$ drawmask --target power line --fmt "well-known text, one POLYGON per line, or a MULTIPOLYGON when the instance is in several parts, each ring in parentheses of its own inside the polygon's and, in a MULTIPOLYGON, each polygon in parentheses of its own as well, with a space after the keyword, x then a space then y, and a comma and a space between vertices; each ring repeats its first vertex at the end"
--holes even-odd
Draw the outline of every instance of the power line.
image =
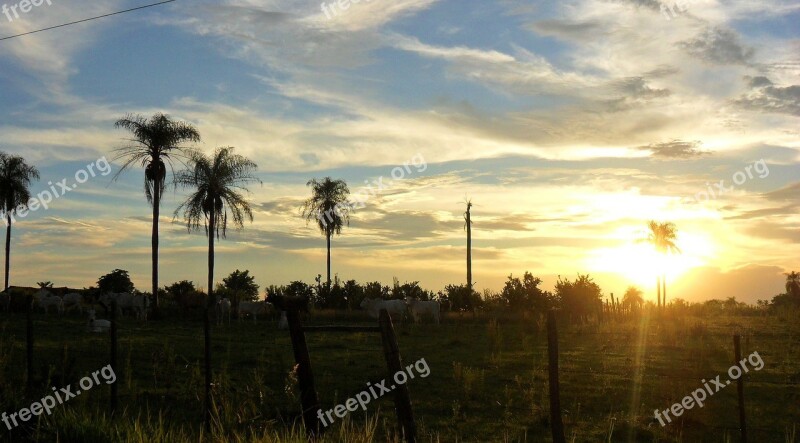
POLYGON ((14 38, 45 31, 67 26, 89 21, 102 18, 134 11, 152 7, 176 1, 177 0, 166 0, 160 2, 111 13, 62 24, 28 32, 1 38, 0 41, 14 38))

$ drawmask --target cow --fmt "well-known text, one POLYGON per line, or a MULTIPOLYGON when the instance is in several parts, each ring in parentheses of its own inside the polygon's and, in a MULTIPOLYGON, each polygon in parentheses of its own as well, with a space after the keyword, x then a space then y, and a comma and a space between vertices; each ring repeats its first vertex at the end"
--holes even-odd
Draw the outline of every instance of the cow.
POLYGON ((63 300, 64 307, 65 311, 70 310, 77 307, 78 312, 82 313, 83 296, 78 293, 69 293, 64 295, 63 300))
POLYGON ((95 310, 90 308, 88 311, 89 318, 87 324, 87 332, 104 332, 109 330, 111 323, 107 320, 99 320, 95 318, 95 310))
POLYGON ((146 320, 147 310, 149 306, 149 301, 147 296, 140 294, 136 295, 129 293, 105 293, 100 296, 99 303, 105 307, 109 308, 111 304, 112 300, 116 300, 117 308, 117 313, 121 314, 127 311, 133 312, 137 319, 141 319, 146 320))
POLYGON ((407 304, 402 300, 385 300, 378 298, 374 299, 366 298, 361 302, 360 307, 366 311, 369 316, 376 319, 379 318, 379 313, 381 309, 386 309, 389 315, 395 315, 401 318, 407 311, 407 304))
POLYGON ((251 315, 253 318, 255 324, 256 318, 258 314, 266 314, 268 307, 267 300, 263 301, 253 302, 244 301, 240 302, 237 309, 239 320, 241 321, 244 315, 251 315))
POLYGON ((217 324, 222 324, 224 319, 227 319, 228 324, 230 324, 231 308, 231 301, 227 298, 223 298, 218 301, 216 306, 217 318, 217 324))
POLYGON ((421 301, 411 297, 406 297, 406 303, 410 309, 414 322, 419 323, 423 315, 431 315, 434 319, 437 325, 440 323, 440 304, 436 301, 421 301))
POLYGON ((279 320, 278 327, 279 330, 284 330, 288 329, 288 320, 287 316, 286 311, 281 311, 281 315, 279 320))
POLYGON ((45 314, 47 314, 50 307, 55 307, 57 314, 63 314, 64 310, 64 306, 62 298, 52 294, 47 291, 43 289, 34 295, 37 304, 44 310, 45 314))

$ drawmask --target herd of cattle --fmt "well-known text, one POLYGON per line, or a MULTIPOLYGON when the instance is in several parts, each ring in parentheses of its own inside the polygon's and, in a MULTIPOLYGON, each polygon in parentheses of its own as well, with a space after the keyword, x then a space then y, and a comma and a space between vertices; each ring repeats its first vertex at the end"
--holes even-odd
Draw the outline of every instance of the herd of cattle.
MULTIPOLYGON (((100 305, 107 313, 116 301, 118 316, 127 314, 146 321, 150 305, 149 297, 142 294, 120 293, 106 293, 91 297, 85 297, 81 293, 72 291, 67 288, 18 288, 12 287, 0 293, 0 309, 8 312, 13 305, 19 310, 21 303, 27 303, 27 295, 32 295, 33 309, 39 308, 46 314, 52 311, 60 315, 74 310, 81 314, 86 311, 88 315, 87 329, 93 332, 101 332, 108 329, 109 321, 96 319, 95 305, 100 305)), ((377 319, 381 310, 386 309, 389 314, 401 320, 408 312, 415 323, 420 321, 425 317, 431 317, 438 325, 440 321, 440 305, 438 301, 422 301, 411 298, 403 300, 390 300, 365 298, 359 306, 371 317, 377 319)), ((250 316, 255 323, 258 315, 268 315, 274 313, 274 308, 268 300, 256 301, 240 301, 236 307, 227 297, 217 300, 215 311, 217 323, 229 322, 233 311, 237 312, 239 320, 250 316)), ((205 296, 192 294, 192 297, 179 297, 175 300, 178 306, 187 310, 192 307, 203 307, 205 296)), ((278 326, 283 330, 287 327, 286 315, 282 312, 278 326)))

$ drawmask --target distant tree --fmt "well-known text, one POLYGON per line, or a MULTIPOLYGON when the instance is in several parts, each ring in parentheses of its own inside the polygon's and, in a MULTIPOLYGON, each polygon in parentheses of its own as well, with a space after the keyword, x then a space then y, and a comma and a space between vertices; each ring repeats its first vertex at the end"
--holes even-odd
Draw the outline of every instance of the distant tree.
POLYGON ((28 165, 21 156, 11 155, 0 151, 0 210, 4 211, 6 227, 5 260, 5 289, 7 290, 9 286, 11 235, 11 228, 14 220, 13 215, 20 211, 26 211, 31 197, 29 189, 33 181, 39 179, 39 172, 35 167, 28 165))
POLYGON ((191 153, 191 149, 180 145, 186 142, 196 142, 200 140, 200 135, 196 128, 190 124, 172 120, 166 114, 157 113, 148 119, 140 115, 129 114, 115 122, 115 127, 127 130, 132 134, 133 138, 129 140, 130 144, 116 149, 117 156, 113 160, 124 160, 114 179, 133 165, 139 165, 145 168, 144 183, 144 190, 147 201, 153 206, 151 243, 152 263, 152 291, 154 295, 154 311, 158 311, 159 306, 158 289, 158 227, 161 197, 165 188, 167 169, 167 165, 172 166, 171 162, 174 157, 186 157, 191 153))
POLYGON ((349 280, 344 284, 343 289, 346 295, 347 304, 349 309, 358 309, 361 303, 365 297, 365 292, 363 287, 354 280, 349 280))
POLYGON ((421 288, 418 281, 403 283, 405 284, 400 285, 398 280, 394 277, 393 287, 390 293, 390 299, 400 299, 404 300, 408 297, 412 297, 418 300, 428 300, 432 297, 432 293, 430 293, 421 288))
POLYGON ((322 180, 312 179, 306 183, 312 188, 312 196, 302 205, 302 215, 308 223, 315 219, 321 233, 325 235, 327 244, 327 287, 331 287, 331 237, 335 234, 339 236, 344 225, 349 225, 351 206, 347 203, 350 192, 345 180, 333 180, 328 176, 322 180))
POLYGON ((53 288, 53 283, 49 281, 45 281, 43 282, 38 282, 36 283, 39 288, 42 289, 46 289, 53 288))
POLYGON ((98 288, 101 294, 110 292, 117 293, 131 293, 135 290, 134 285, 130 279, 128 271, 118 269, 114 269, 112 272, 100 277, 97 283, 98 288))
POLYGON ((643 296, 643 291, 637 287, 633 286, 629 286, 626 291, 623 297, 622 304, 625 309, 632 310, 637 310, 641 309, 644 301, 643 296))
POLYGON ((791 271, 793 272, 785 274, 787 278, 785 286, 786 290, 786 294, 792 297, 797 298, 800 302, 800 272, 791 271))
POLYGON ((165 287, 166 292, 174 299, 179 299, 189 294, 196 292, 195 284, 191 281, 186 280, 182 280, 165 287))
MULTIPOLYGON (((649 233, 645 241, 653 245, 657 252, 666 256, 672 252, 681 253, 675 242, 677 237, 675 224, 670 222, 661 223, 651 220, 648 224, 649 233)), ((663 272, 661 276, 657 278, 658 306, 666 306, 666 277, 663 272)))
POLYGON ((551 307, 552 303, 550 294, 538 287, 542 282, 541 278, 534 277, 530 272, 524 272, 522 280, 509 275, 500 296, 505 302, 507 306, 513 310, 522 310, 543 313, 551 307))
POLYGON ((482 300, 479 294, 474 291, 471 291, 467 285, 451 285, 453 284, 445 286, 444 290, 445 296, 449 302, 452 310, 458 312, 464 312, 466 311, 473 312, 482 306, 482 300))
POLYGON ((575 320, 582 322, 586 322, 590 314, 597 313, 602 294, 601 288, 593 280, 588 274, 584 275, 579 274, 575 282, 560 278, 556 284, 556 296, 561 308, 571 316, 575 320))
POLYGON ((301 281, 293 281, 284 288, 284 295, 288 296, 301 297, 312 299, 313 295, 313 288, 307 284, 301 281))
POLYGON ((244 197, 240 191, 247 191, 246 184, 261 181, 254 175, 258 165, 244 157, 234 153, 231 147, 217 148, 210 156, 195 152, 189 156, 189 169, 176 174, 175 183, 191 190, 190 196, 175 210, 175 218, 181 212, 189 230, 199 230, 201 223, 208 238, 208 297, 204 318, 205 360, 205 374, 204 421, 206 429, 210 429, 211 415, 211 374, 210 351, 211 346, 210 329, 210 316, 212 311, 215 257, 214 238, 225 237, 228 225, 228 216, 230 212, 233 226, 240 229, 244 226, 245 219, 253 220, 251 205, 244 197))
POLYGON ((375 281, 364 284, 364 294, 365 298, 369 298, 373 299, 378 298, 388 298, 390 293, 390 288, 387 286, 383 286, 380 282, 375 281))
POLYGON ((223 278, 223 286, 228 292, 233 306, 238 306, 240 301, 253 301, 258 299, 259 291, 259 285, 254 282, 254 276, 249 275, 249 270, 241 271, 237 269, 227 277, 223 278))

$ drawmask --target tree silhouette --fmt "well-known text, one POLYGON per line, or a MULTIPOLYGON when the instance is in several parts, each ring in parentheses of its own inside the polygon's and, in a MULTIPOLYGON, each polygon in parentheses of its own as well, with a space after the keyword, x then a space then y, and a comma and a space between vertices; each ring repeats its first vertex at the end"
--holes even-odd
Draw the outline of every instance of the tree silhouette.
POLYGON ((622 304, 624 308, 629 310, 640 309, 644 301, 643 298, 643 291, 637 287, 633 286, 627 288, 622 300, 622 304))
POLYGON ((787 278, 785 286, 787 294, 793 297, 800 299, 800 272, 791 271, 792 272, 785 274, 787 278))
POLYGON ((189 169, 176 174, 176 184, 193 190, 187 199, 175 211, 175 218, 181 212, 189 230, 200 230, 201 222, 208 238, 208 295, 204 318, 205 354, 205 375, 206 381, 204 417, 206 428, 210 428, 211 408, 210 318, 213 303, 214 237, 220 238, 220 231, 224 239, 226 235, 229 211, 235 228, 242 228, 246 217, 252 222, 253 218, 251 206, 239 192, 241 190, 247 191, 246 184, 252 182, 261 182, 253 175, 258 165, 244 157, 233 153, 233 147, 219 148, 209 157, 199 153, 192 153, 189 158, 189 169))
POLYGON ((0 199, 2 199, 2 209, 5 213, 6 231, 5 256, 5 290, 9 287, 11 232, 13 220, 12 214, 28 209, 28 204, 31 199, 29 188, 33 180, 39 180, 39 172, 35 167, 28 165, 22 157, 0 152, 0 199))
POLYGON ((320 232, 325 235, 327 244, 327 289, 331 288, 331 238, 333 234, 340 235, 342 229, 345 224, 349 226, 351 206, 348 204, 349 188, 344 180, 333 180, 328 176, 322 180, 312 179, 306 183, 312 188, 312 196, 303 203, 302 210, 302 216, 309 222, 316 218, 320 232))
POLYGON ((467 208, 464 214, 465 224, 465 229, 467 233, 467 284, 469 291, 473 291, 472 268, 472 258, 471 247, 472 243, 471 228, 472 224, 471 219, 471 210, 472 204, 470 199, 466 201, 467 208))
MULTIPOLYGON (((670 222, 659 223, 651 220, 648 224, 649 233, 645 241, 653 245, 658 253, 666 255, 672 252, 681 253, 675 242, 677 237, 675 224, 670 222)), ((658 307, 666 306, 666 279, 662 269, 662 273, 661 278, 657 277, 658 307), (662 290, 663 292, 663 300, 662 297, 662 290)))
POLYGON ((145 168, 144 189, 146 199, 153 207, 151 240, 152 256, 152 291, 154 299, 154 311, 158 312, 159 307, 158 284, 158 225, 161 199, 165 186, 167 164, 172 168, 172 159, 180 160, 192 153, 191 149, 180 145, 186 141, 195 142, 200 140, 199 132, 190 124, 171 120, 166 114, 156 113, 149 119, 139 115, 127 115, 115 122, 115 127, 125 129, 132 133, 133 138, 128 140, 132 144, 116 149, 117 154, 114 160, 124 160, 121 168, 114 177, 115 181, 121 173, 133 165, 138 164, 145 168))

